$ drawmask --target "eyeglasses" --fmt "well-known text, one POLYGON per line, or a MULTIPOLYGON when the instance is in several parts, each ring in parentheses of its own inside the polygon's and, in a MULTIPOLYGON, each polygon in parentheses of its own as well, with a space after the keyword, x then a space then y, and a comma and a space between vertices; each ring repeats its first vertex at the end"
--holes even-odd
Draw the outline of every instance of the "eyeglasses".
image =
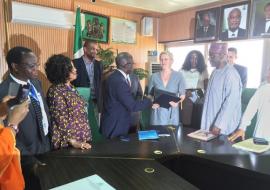
POLYGON ((28 69, 34 69, 39 67, 40 65, 41 64, 35 63, 29 63, 31 64, 27 63, 22 63, 19 65, 23 68, 28 69))

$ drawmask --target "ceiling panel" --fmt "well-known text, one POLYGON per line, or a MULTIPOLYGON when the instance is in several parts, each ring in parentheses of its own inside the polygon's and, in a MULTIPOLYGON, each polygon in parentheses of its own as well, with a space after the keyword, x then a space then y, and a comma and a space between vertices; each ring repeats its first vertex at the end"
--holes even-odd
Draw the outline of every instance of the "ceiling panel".
POLYGON ((151 11, 162 13, 168 13, 193 7, 202 5, 219 1, 222 1, 220 0, 103 0, 101 1, 106 2, 118 5, 131 7, 151 11))

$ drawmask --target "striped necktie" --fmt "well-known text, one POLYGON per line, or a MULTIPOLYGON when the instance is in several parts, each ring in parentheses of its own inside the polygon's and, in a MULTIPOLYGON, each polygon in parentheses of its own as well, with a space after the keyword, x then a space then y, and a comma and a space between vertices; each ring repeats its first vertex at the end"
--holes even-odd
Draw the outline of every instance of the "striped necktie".
POLYGON ((32 106, 33 106, 36 117, 36 120, 38 125, 40 129, 41 135, 41 137, 44 137, 45 135, 43 127, 42 117, 42 113, 39 100, 36 92, 33 85, 31 83, 30 85, 30 92, 29 94, 32 106))

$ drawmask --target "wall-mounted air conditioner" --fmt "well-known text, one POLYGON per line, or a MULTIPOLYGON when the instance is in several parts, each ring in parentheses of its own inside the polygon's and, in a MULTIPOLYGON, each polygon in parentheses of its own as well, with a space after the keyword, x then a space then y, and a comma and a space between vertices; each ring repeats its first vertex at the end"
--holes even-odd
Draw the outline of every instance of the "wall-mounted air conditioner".
POLYGON ((160 71, 161 70, 160 63, 156 62, 150 62, 150 66, 149 73, 152 74, 160 71))
POLYGON ((75 13, 71 11, 64 10, 46 7, 35 5, 12 1, 12 10, 11 21, 15 23, 20 23, 36 25, 62 28, 66 28, 68 29, 73 28, 75 17, 75 13))
POLYGON ((157 56, 158 52, 155 50, 151 50, 153 51, 148 51, 148 57, 149 69, 149 73, 151 74, 157 72, 159 72, 161 68, 160 69, 160 65, 157 60, 157 56))

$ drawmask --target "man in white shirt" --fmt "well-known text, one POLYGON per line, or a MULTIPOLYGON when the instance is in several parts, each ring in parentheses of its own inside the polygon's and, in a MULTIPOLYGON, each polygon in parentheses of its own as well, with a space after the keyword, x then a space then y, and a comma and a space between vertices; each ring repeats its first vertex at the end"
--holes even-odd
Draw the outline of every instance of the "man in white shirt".
POLYGON ((270 141, 270 119, 269 115, 270 103, 270 68, 268 71, 267 82, 259 87, 253 96, 250 100, 245 111, 241 120, 241 122, 240 126, 236 132, 232 135, 229 138, 230 141, 234 141, 240 137, 243 141, 245 138, 245 133, 246 129, 251 123, 251 121, 257 112, 257 120, 253 135, 255 137, 265 138, 266 139, 270 141))
POLYGON ((209 131, 216 135, 223 134, 228 135, 235 131, 238 126, 240 122, 241 114, 241 102, 239 101, 241 98, 242 87, 241 80, 239 75, 233 66, 227 63, 227 43, 211 43, 209 51, 209 60, 211 64, 215 69, 212 73, 208 83, 208 86, 206 91, 205 98, 202 115, 201 124, 201 129, 209 131))

